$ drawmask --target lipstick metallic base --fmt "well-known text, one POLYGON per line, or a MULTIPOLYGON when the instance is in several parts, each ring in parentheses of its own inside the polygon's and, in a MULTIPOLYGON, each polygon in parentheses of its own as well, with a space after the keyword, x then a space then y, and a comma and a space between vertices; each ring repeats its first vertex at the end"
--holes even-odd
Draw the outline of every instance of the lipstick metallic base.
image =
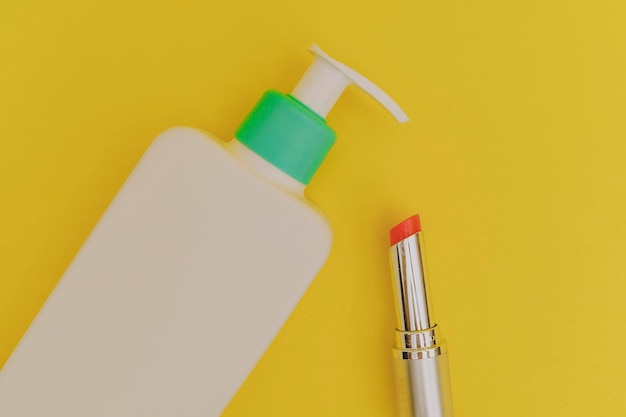
POLYGON ((393 365, 399 409, 399 416, 404 417, 453 417, 448 358, 445 341, 438 338, 438 330, 436 326, 425 331, 407 332, 396 330, 396 346, 393 350, 393 365))
POLYGON ((453 413, 451 405, 451 395, 449 387, 449 381, 446 377, 449 373, 447 354, 443 354, 435 357, 418 360, 394 360, 394 370, 396 377, 396 388, 398 393, 399 415, 403 417, 421 417, 430 416, 452 417, 453 413))

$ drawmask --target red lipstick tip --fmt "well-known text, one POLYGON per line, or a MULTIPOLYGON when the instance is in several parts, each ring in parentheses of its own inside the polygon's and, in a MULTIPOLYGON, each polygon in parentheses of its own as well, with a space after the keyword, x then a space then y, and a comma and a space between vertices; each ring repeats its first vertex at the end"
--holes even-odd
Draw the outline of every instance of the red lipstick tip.
POLYGON ((416 214, 406 219, 399 224, 394 227, 390 230, 390 242, 392 246, 412 235, 416 233, 421 231, 421 224, 419 214, 416 214))

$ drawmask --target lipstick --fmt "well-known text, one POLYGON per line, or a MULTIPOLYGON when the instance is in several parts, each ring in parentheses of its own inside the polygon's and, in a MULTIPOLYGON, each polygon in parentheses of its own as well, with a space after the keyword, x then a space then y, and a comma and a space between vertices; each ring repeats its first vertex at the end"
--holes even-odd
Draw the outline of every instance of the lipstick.
POLYGON ((423 249, 423 239, 419 215, 413 215, 390 230, 391 247, 389 252, 395 297, 395 305, 397 322, 393 352, 393 362, 400 415, 402 417, 453 417, 448 358, 445 340, 441 338, 439 327, 434 319, 429 292, 423 249))

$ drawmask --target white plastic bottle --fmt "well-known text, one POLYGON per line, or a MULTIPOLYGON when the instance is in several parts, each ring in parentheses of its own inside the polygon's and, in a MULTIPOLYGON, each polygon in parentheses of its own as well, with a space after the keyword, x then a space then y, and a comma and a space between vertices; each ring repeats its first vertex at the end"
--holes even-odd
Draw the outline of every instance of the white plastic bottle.
POLYGON ((106 211, 0 373, 0 417, 217 417, 257 362, 326 259, 331 245, 331 231, 322 214, 303 196, 304 188, 334 142, 334 132, 326 126, 324 118, 347 84, 356 83, 382 102, 401 122, 407 117, 387 95, 350 69, 313 47, 316 59, 291 95, 268 91, 235 134, 236 139, 228 143, 191 128, 173 128, 163 133, 154 141, 106 211))

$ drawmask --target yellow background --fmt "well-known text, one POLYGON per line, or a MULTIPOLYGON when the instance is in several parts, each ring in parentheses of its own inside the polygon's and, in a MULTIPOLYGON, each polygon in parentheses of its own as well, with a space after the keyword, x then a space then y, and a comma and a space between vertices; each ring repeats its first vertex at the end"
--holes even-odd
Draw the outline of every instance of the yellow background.
POLYGON ((154 135, 173 125, 191 125, 228 139, 265 88, 291 89, 312 59, 305 50, 313 42, 378 83, 404 107, 413 122, 399 126, 372 99, 351 88, 328 119, 338 133, 338 142, 308 189, 308 196, 330 216, 336 234, 330 259, 276 340, 227 410, 225 416, 391 416, 396 414, 389 360, 393 329, 392 296, 387 263, 387 229, 414 212, 420 212, 425 226, 435 310, 450 349, 455 410, 459 417, 622 416, 626 411, 626 273, 626 4, 622 1, 369 0, 265 1, 156 0, 59 1, 1 0, 0 11, 0 363, 4 362, 68 264, 154 135))

